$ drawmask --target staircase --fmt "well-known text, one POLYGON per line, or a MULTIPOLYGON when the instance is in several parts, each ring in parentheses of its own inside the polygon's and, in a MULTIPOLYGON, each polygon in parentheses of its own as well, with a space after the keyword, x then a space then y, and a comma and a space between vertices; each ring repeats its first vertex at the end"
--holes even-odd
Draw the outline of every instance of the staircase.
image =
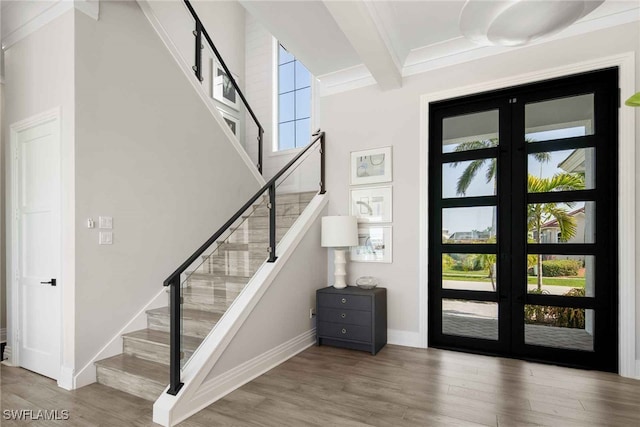
MULTIPOLYGON (((180 364, 184 365, 266 259, 269 245, 269 211, 265 197, 246 211, 232 228, 228 238, 219 242, 213 252, 202 256, 201 264, 187 273, 181 287, 182 303, 182 320, 181 349, 184 354, 180 364)), ((147 311, 147 328, 122 335, 124 353, 96 362, 97 381, 102 384, 154 402, 169 384, 169 370, 170 328, 169 306, 147 311)), ((317 192, 279 194, 276 198, 276 215, 277 219, 276 240, 280 241, 317 192)))

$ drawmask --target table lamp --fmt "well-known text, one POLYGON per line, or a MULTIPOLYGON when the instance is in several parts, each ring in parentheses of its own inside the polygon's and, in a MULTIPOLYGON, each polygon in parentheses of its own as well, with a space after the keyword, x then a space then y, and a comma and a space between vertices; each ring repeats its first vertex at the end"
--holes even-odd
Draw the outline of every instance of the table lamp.
POLYGON ((358 242, 357 225, 357 218, 353 216, 327 216, 322 218, 321 247, 330 247, 334 248, 334 267, 335 282, 333 286, 338 289, 342 289, 347 287, 345 279, 346 275, 346 252, 348 247, 357 246, 358 242))

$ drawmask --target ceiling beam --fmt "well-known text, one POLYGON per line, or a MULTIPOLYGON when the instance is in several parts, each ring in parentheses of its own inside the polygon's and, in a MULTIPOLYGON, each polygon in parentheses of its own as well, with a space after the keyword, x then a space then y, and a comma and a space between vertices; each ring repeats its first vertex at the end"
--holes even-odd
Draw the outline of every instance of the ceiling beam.
POLYGON ((396 89, 402 86, 402 76, 400 68, 394 59, 396 57, 380 33, 378 28, 365 3, 360 1, 339 1, 323 0, 324 4, 329 12, 351 44, 382 90, 396 89))

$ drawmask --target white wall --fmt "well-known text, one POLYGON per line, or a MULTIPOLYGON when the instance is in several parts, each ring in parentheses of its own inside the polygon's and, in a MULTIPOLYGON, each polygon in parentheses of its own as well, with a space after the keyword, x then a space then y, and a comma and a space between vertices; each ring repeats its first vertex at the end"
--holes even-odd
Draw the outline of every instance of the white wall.
MULTIPOLYGON (((274 102, 274 94, 277 90, 277 78, 274 67, 277 52, 275 46, 273 35, 247 11, 246 16, 246 70, 245 74, 246 84, 246 96, 251 106, 264 128, 263 151, 263 172, 265 179, 271 178, 285 166, 300 150, 273 151, 277 113, 277 106, 274 102)), ((315 149, 286 180, 281 180, 283 192, 302 191, 313 191, 318 189, 319 175, 319 150, 315 149)), ((246 124, 246 149, 250 156, 257 162, 257 146, 255 138, 255 126, 249 118, 246 124)), ((318 109, 312 104, 312 131, 316 131, 314 127, 318 120, 318 109)))
MULTIPOLYGON (((219 0, 221 1, 194 1, 192 5, 230 71, 238 77, 237 82, 244 93, 245 55, 245 9, 236 1, 219 0)), ((192 33, 195 29, 195 22, 182 0, 149 0, 147 3, 166 31, 185 63, 190 67, 195 65, 195 38, 192 33)), ((202 53, 202 87, 208 96, 213 97, 212 82, 214 70, 214 54, 203 36, 202 44, 203 48, 202 53)), ((244 145, 245 136, 244 124, 246 120, 244 107, 240 101, 239 111, 221 102, 214 100, 214 104, 230 115, 240 120, 241 124, 237 138, 244 145)), ((254 142, 256 133, 255 128, 250 135, 254 142)))
POLYGON ((258 187, 257 182, 179 68, 135 2, 101 2, 100 21, 94 21, 78 13, 76 19, 76 218, 76 276, 76 367, 82 367, 161 288, 163 280, 231 215, 235 212, 258 187), (98 246, 98 230, 84 228, 87 217, 96 219, 100 215, 113 216, 114 245, 98 246))
POLYGON ((321 217, 327 215, 326 207, 315 221, 258 304, 248 317, 208 376, 204 383, 278 346, 313 329, 315 325, 315 319, 309 319, 309 309, 315 307, 315 290, 326 286, 327 250, 320 246, 320 231, 321 217))
MULTIPOLYGON (((8 130, 10 125, 40 113, 59 107, 61 108, 62 207, 62 272, 59 283, 63 294, 63 321, 68 333, 63 334, 63 366, 73 367, 73 358, 74 250, 74 114, 74 69, 73 65, 74 45, 74 11, 68 11, 38 31, 15 43, 5 51, 5 125, 3 129, 5 144, 9 144, 8 130)), ((9 156, 5 156, 5 185, 7 200, 10 200, 11 176, 9 156)), ((11 241, 10 222, 6 229, 7 242, 11 241)), ((11 304, 8 304, 7 313, 11 327, 11 304)), ((7 218, 13 208, 7 203, 7 218)), ((9 345, 12 339, 12 332, 9 328, 8 333, 9 345)), ((10 253, 7 253, 7 266, 11 265, 10 253)), ((10 271, 7 271, 7 283, 10 283, 10 271)), ((12 298, 9 289, 8 302, 12 298)), ((10 151, 5 145, 5 153, 10 151)))
MULTIPOLYGON (((330 194, 330 214, 348 214, 349 156, 350 151, 393 145, 393 185, 394 189, 393 264, 349 263, 349 278, 351 284, 358 276, 371 275, 381 278, 381 285, 388 287, 388 312, 390 329, 408 332, 406 337, 415 337, 419 329, 419 209, 420 133, 420 96, 445 90, 585 61, 631 51, 636 55, 636 88, 640 87, 639 61, 640 57, 640 29, 637 22, 622 26, 526 48, 405 78, 402 89, 383 92, 373 86, 321 98, 322 119, 321 126, 327 133, 327 177, 330 194)), ((636 139, 640 139, 640 109, 636 109, 636 139)), ((640 331, 640 292, 637 293, 637 331, 640 331)), ((636 244, 636 252, 640 264, 640 245, 636 244)), ((640 354, 640 335, 637 339, 637 354, 640 354)), ((640 244, 640 228, 636 240, 640 244)))

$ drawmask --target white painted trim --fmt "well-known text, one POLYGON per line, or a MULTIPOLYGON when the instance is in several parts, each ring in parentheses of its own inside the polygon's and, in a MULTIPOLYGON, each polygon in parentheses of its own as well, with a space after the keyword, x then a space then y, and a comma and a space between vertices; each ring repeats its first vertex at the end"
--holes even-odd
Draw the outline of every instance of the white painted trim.
POLYGON ((23 18, 25 22, 21 24, 13 31, 2 38, 2 49, 7 49, 19 41, 36 32, 43 27, 68 11, 75 8, 93 19, 98 20, 99 16, 99 0, 59 0, 56 2, 52 2, 51 6, 47 8, 35 16, 28 16, 23 18))
POLYGON ((318 219, 328 202, 328 195, 316 195, 282 239, 277 248, 278 259, 273 263, 264 263, 241 292, 184 367, 182 374, 183 387, 177 395, 173 396, 163 392, 153 406, 153 421, 165 426, 174 425, 188 417, 195 409, 190 403, 195 399, 204 381, 255 307, 276 278, 278 274, 314 223, 318 219))
POLYGON ((61 366, 60 372, 58 376, 57 385, 62 388, 68 390, 73 390, 74 388, 73 384, 74 376, 74 368, 66 366, 61 366))
POLYGON ((346 69, 318 76, 317 78, 320 83, 319 96, 327 96, 377 84, 375 80, 367 68, 363 63, 346 69))
MULTIPOLYGON (((450 66, 464 63, 505 53, 532 46, 539 45, 629 23, 638 21, 639 17, 638 9, 632 9, 620 13, 579 22, 557 34, 519 47, 485 46, 479 46, 461 37, 457 37, 430 45, 414 49, 409 53, 401 69, 403 78, 450 66)), ((377 83, 363 63, 356 66, 326 74, 318 77, 322 83, 321 97, 348 91, 367 86, 375 85, 377 83)))
MULTIPOLYGON (((6 208, 7 215, 10 219, 11 233, 11 262, 7 262, 6 272, 7 276, 7 302, 10 298, 12 310, 8 319, 11 329, 11 342, 6 343, 12 347, 12 356, 11 363, 16 366, 20 366, 20 347, 18 343, 20 339, 21 313, 18 309, 21 305, 20 289, 16 282, 17 273, 20 267, 19 262, 20 258, 18 242, 19 228, 18 220, 15 213, 19 203, 18 199, 19 191, 18 184, 17 149, 17 138, 19 132, 49 121, 56 121, 57 127, 55 132, 57 139, 60 165, 58 169, 61 173, 62 151, 61 124, 62 117, 60 106, 30 117, 10 125, 9 130, 10 135, 9 162, 11 166, 11 188, 10 193, 7 197, 8 202, 6 208)), ((59 293, 60 319, 60 364, 64 360, 65 336, 63 329, 64 299, 63 297, 65 286, 62 286, 59 293)), ((62 274, 62 256, 63 252, 62 243, 62 178, 60 174, 60 192, 58 196, 59 238, 61 259, 58 268, 59 274, 62 274)), ((6 257, 10 256, 8 250, 6 257)))
POLYGON ((0 343, 6 343, 7 339, 7 329, 5 328, 1 328, 0 331, 0 343))
MULTIPOLYGON (((635 378, 639 380, 640 380, 640 360, 637 360, 636 363, 636 371, 635 378)), ((5 350, 6 352, 6 349, 5 350)))
POLYGON ((410 347, 419 348, 423 348, 421 333, 419 332, 401 330, 389 329, 387 331, 387 343, 389 344, 410 347))
POLYGON ((233 133, 222 117, 212 98, 209 97, 201 83, 194 74, 192 68, 188 65, 171 39, 168 33, 158 18, 147 0, 136 0, 144 14, 182 71, 212 115, 219 124, 227 137, 258 183, 262 186, 266 184, 266 182, 257 169, 247 152, 233 133))
POLYGON ((315 329, 312 329, 228 371, 210 380, 203 384, 189 403, 190 410, 183 419, 189 417, 259 376, 267 372, 315 344, 315 329))
POLYGON ((163 288, 146 304, 134 315, 132 319, 123 326, 78 372, 72 379, 72 389, 76 389, 96 382, 96 371, 94 363, 100 360, 123 353, 123 342, 122 335, 127 333, 147 328, 147 318, 146 311, 167 306, 168 299, 166 295, 166 289, 163 288))
POLYGON ((8 346, 5 346, 4 352, 5 360, 2 361, 2 364, 4 364, 8 366, 14 366, 13 363, 13 356, 12 347, 8 346))
MULTIPOLYGON (((624 106, 619 109, 619 195, 618 199, 619 303, 619 374, 626 377, 637 377, 635 312, 636 296, 635 292, 636 274, 635 210, 636 194, 635 177, 636 173, 635 124, 635 110, 624 106)), ((420 191, 421 197, 420 240, 420 297, 419 305, 421 322, 420 327, 423 342, 428 339, 427 311, 428 307, 426 297, 428 290, 427 265, 428 248, 426 196, 428 189, 428 119, 429 103, 504 88, 590 71, 611 67, 619 67, 619 77, 622 99, 626 98, 635 92, 635 56, 634 51, 617 55, 524 74, 421 96, 420 191)))

